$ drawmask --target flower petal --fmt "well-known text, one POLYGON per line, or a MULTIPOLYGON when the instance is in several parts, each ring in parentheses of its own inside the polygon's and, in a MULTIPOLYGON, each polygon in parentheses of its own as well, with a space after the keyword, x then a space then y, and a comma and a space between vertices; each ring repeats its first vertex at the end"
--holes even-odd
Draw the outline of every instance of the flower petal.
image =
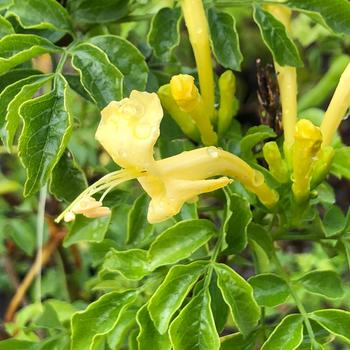
POLYGON ((102 117, 95 136, 116 163, 122 167, 127 168, 145 169, 152 165, 154 161, 153 156, 153 148, 159 135, 159 127, 163 114, 162 108, 158 96, 154 93, 140 92, 135 90, 131 92, 129 99, 128 97, 118 102, 114 101, 101 111, 102 117))

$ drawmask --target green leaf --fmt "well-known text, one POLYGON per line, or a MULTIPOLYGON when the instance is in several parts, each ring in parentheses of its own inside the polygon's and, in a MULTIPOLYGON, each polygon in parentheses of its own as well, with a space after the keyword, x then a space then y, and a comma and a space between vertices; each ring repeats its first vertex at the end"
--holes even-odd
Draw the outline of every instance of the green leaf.
POLYGON ((0 38, 1 38, 7 35, 15 33, 11 23, 7 20, 4 17, 0 16, 0 38))
POLYGON ((71 13, 74 18, 78 21, 89 23, 99 23, 114 22, 127 15, 128 11, 128 0, 104 0, 102 4, 100 0, 68 0, 67 4, 69 12, 71 13))
POLYGON ((229 307, 232 315, 239 330, 244 336, 250 333, 258 323, 260 316, 260 309, 253 297, 253 289, 244 279, 228 266, 216 263, 215 268, 218 278, 218 285, 225 301, 229 307))
POLYGON ((95 339, 99 335, 106 334, 112 330, 118 322, 118 320, 122 313, 128 305, 134 301, 136 296, 134 292, 129 291, 122 293, 112 292, 104 295, 94 302, 89 305, 86 310, 73 314, 72 323, 71 349, 78 350, 91 350, 95 339))
POLYGON ((151 265, 155 267, 163 265, 176 263, 178 261, 186 258, 190 256, 199 248, 209 240, 216 232, 215 226, 209 220, 186 220, 178 223, 163 232, 154 240, 149 249, 148 254, 148 258, 151 265))
POLYGON ((73 54, 72 64, 76 70, 78 70, 80 74, 82 84, 86 90, 100 109, 104 108, 109 102, 122 99, 123 95, 122 91, 123 77, 122 73, 110 62, 106 54, 99 48, 89 43, 83 43, 75 47, 73 54))
POLYGON ((68 74, 64 74, 64 77, 67 81, 71 89, 73 90, 88 101, 94 103, 93 99, 91 97, 87 91, 85 89, 81 82, 80 77, 79 75, 68 74))
POLYGON ((63 246, 68 247, 73 244, 83 241, 96 242, 100 242, 103 240, 108 228, 110 221, 110 216, 103 217, 91 219, 86 217, 82 215, 80 215, 74 220, 73 224, 65 238, 63 246))
POLYGON ((145 194, 143 194, 137 198, 129 212, 128 216, 127 233, 127 243, 136 245, 145 240, 152 234, 154 228, 147 220, 147 214, 149 202, 149 197, 145 194))
POLYGON ((227 244, 227 248, 223 251, 225 255, 236 254, 242 251, 246 247, 247 243, 247 228, 250 223, 252 219, 252 214, 250 208, 250 204, 248 200, 239 195, 234 193, 230 195, 227 191, 226 194, 228 207, 223 229, 225 233, 225 240, 227 244))
POLYGON ((143 250, 139 249, 132 249, 125 251, 118 251, 114 249, 111 249, 106 256, 104 261, 103 268, 109 271, 114 271, 119 273, 128 279, 134 280, 138 280, 142 278, 146 275, 151 271, 147 258, 147 252, 143 250))
POLYGON ((326 237, 331 237, 340 233, 343 231, 346 225, 346 219, 344 214, 342 210, 337 206, 331 206, 327 211, 322 222, 322 227, 326 237))
POLYGON ((72 153, 66 150, 63 154, 58 162, 55 166, 52 172, 50 184, 50 192, 55 195, 57 199, 66 201, 67 202, 72 202, 87 186, 87 181, 85 175, 82 170, 76 162, 72 153))
POLYGON ((256 348, 256 336, 253 334, 248 337, 244 337, 241 333, 234 333, 236 334, 231 334, 220 338, 221 342, 220 350, 255 350, 256 348))
POLYGON ((171 324, 170 329, 170 336, 172 345, 174 350, 215 350, 220 348, 220 341, 216 329, 210 306, 211 301, 209 291, 205 289, 203 289, 194 297, 191 300, 171 324))
POLYGON ((12 4, 12 0, 0 0, 0 10, 2 10, 7 8, 12 4))
POLYGON ((253 148, 255 146, 259 143, 267 139, 276 137, 276 135, 274 131, 269 127, 265 125, 258 125, 260 126, 256 126, 249 128, 249 129, 244 137, 241 139, 240 144, 241 153, 242 157, 243 157, 250 160, 254 159, 253 148))
POLYGON ((6 340, 0 341, 0 350, 39 350, 38 345, 39 344, 34 342, 23 340, 12 339, 8 339, 6 340))
POLYGON ((53 44, 48 40, 38 36, 29 34, 11 34, 6 36, 0 40, 0 75, 6 72, 12 68, 24 62, 29 60, 34 57, 40 55, 44 53, 56 53, 62 50, 53 44))
POLYGON ((181 12, 181 8, 172 8, 166 7, 159 10, 157 14, 153 18, 151 24, 150 30, 148 34, 148 43, 152 48, 154 53, 157 57, 166 61, 170 59, 173 49, 179 45, 180 41, 180 34, 181 12))
MULTIPOLYGON (((48 75, 44 75, 36 76, 36 79, 31 83, 24 85, 18 93, 7 106, 6 121, 5 127, 6 131, 6 137, 5 137, 7 146, 10 150, 12 147, 13 141, 16 135, 20 121, 20 117, 19 110, 22 104, 27 101, 31 99, 38 90, 45 84, 52 80, 53 76, 52 73, 48 75)), ((30 77, 34 79, 34 76, 30 77)))
POLYGON ((335 149, 335 153, 332 161, 331 170, 332 173, 339 177, 342 177, 347 179, 350 180, 350 147, 340 147, 342 148, 337 148, 335 149))
POLYGON ((148 68, 143 55, 137 48, 128 41, 120 37, 112 35, 104 35, 91 38, 89 42, 98 47, 105 52, 109 60, 124 76, 123 85, 123 90, 124 96, 128 96, 134 89, 141 91, 145 90, 148 76, 148 68))
POLYGON ((306 274, 298 280, 309 293, 320 295, 329 298, 334 299, 343 297, 344 291, 342 286, 342 282, 339 276, 336 272, 332 271, 313 271, 306 274))
POLYGON ((283 24, 279 21, 271 14, 260 7, 256 5, 254 8, 254 19, 260 30, 263 40, 270 51, 274 59, 279 65, 283 66, 287 65, 288 66, 302 67, 303 63, 300 57, 297 49, 294 43, 289 36, 283 24))
POLYGON ((14 241, 17 246, 30 256, 33 254, 36 244, 36 236, 35 231, 28 222, 20 219, 16 219, 12 218, 11 220, 8 220, 9 226, 6 230, 9 237, 14 241))
POLYGON ((68 111, 66 104, 67 84, 62 75, 57 75, 55 82, 55 86, 53 91, 37 98, 26 102, 20 107, 20 114, 24 121, 24 127, 19 142, 19 155, 27 173, 27 178, 24 190, 24 195, 28 196, 36 192, 45 184, 49 177, 52 170, 61 156, 65 148, 69 138, 72 126, 72 119, 68 111))
MULTIPOLYGON (((8 106, 10 103, 21 90, 23 86, 34 83, 43 76, 41 75, 32 75, 34 76, 29 76, 20 80, 19 80, 4 88, 0 95, 0 128, 1 130, 4 126, 6 118, 7 110, 8 106)), ((3 141, 5 135, 2 135, 3 141)), ((5 76, 6 79, 6 73, 4 76, 5 76)))
POLYGON ((137 335, 138 349, 141 350, 150 350, 148 349, 157 350, 170 350, 171 346, 169 337, 167 333, 161 335, 156 328, 151 318, 147 309, 147 304, 145 304, 139 311, 137 314, 137 323, 139 324, 140 330, 138 337, 137 335))
POLYGON ((284 280, 278 276, 274 274, 270 273, 260 274, 252 277, 247 281, 252 285, 254 292, 254 297, 258 304, 264 306, 273 307, 278 305, 284 303, 289 295, 289 290, 288 286, 284 280))
POLYGON ((340 338, 347 343, 350 344, 350 335, 349 331, 350 327, 350 312, 348 311, 333 309, 328 309, 324 310, 318 310, 308 315, 317 322, 324 328, 329 332, 340 338))
POLYGON ((239 37, 237 31, 235 18, 230 14, 223 12, 219 12, 212 6, 208 11, 208 20, 211 38, 211 44, 215 57, 219 64, 229 69, 240 71, 241 63, 243 59, 241 51, 240 52, 239 37))
POLYGON ((65 8, 60 5, 60 3, 54 0, 44 0, 46 1, 38 0, 13 0, 11 5, 8 10, 6 16, 15 16, 23 28, 51 29, 64 32, 72 32, 73 30, 71 22, 68 13, 65 8))
POLYGON ((274 350, 278 349, 283 350, 293 350, 298 348, 302 341, 303 337, 303 319, 301 315, 296 314, 292 314, 285 317, 277 326, 263 345, 261 350, 274 350))
POLYGON ((131 329, 134 325, 136 321, 136 311, 132 309, 123 312, 120 316, 118 320, 117 324, 113 330, 108 334, 107 341, 110 348, 115 350, 119 350, 122 345, 130 332, 131 329))
POLYGON ((20 68, 18 69, 14 69, 5 73, 0 76, 0 92, 2 92, 6 87, 26 78, 33 75, 38 75, 42 73, 38 70, 26 68, 20 68))
POLYGON ((193 287, 199 277, 204 271, 208 263, 201 261, 196 261, 187 265, 178 265, 171 268, 163 282, 154 293, 148 304, 148 310, 153 321, 159 332, 162 334, 166 332, 171 319, 175 313, 180 307, 184 301, 187 295, 193 287))
POLYGON ((319 14, 329 27, 335 32, 340 33, 344 33, 350 36, 350 25, 349 21, 350 15, 350 3, 346 0, 310 0, 306 1, 302 0, 287 0, 284 4, 294 9, 303 11, 309 14, 319 14))

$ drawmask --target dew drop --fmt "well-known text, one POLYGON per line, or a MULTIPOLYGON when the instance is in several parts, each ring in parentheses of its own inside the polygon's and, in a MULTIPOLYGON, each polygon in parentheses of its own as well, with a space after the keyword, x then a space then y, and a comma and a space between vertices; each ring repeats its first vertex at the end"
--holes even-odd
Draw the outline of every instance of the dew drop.
POLYGON ((254 186, 259 186, 263 184, 264 182, 264 177, 260 172, 255 170, 254 173, 253 182, 254 186))
POLYGON ((219 155, 218 150, 216 147, 212 146, 208 147, 207 151, 210 157, 214 158, 218 158, 219 155))

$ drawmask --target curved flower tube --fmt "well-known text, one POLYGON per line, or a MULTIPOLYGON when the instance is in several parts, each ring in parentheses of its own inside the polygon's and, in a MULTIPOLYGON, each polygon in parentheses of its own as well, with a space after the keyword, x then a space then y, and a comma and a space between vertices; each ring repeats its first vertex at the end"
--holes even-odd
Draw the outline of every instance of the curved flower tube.
POLYGON ((111 102, 102 112, 102 117, 95 136, 115 162, 125 169, 108 174, 84 191, 55 221, 63 220, 68 221, 74 220, 76 214, 82 214, 88 217, 96 217, 108 215, 109 209, 102 206, 102 202, 107 193, 122 182, 136 178, 151 198, 147 216, 150 223, 156 223, 167 219, 178 213, 186 201, 192 200, 200 194, 216 190, 225 186, 232 181, 227 176, 240 180, 250 191, 255 193, 266 206, 273 206, 278 200, 278 195, 268 187, 261 173, 253 169, 246 163, 236 156, 212 146, 181 153, 172 157, 159 160, 153 159, 153 149, 159 134, 160 122, 163 114, 158 96, 154 93, 132 91, 130 98, 126 98, 118 102, 111 102), (101 198, 97 201, 91 196, 104 190, 101 198), (227 175, 216 179, 207 179, 218 175, 227 175))

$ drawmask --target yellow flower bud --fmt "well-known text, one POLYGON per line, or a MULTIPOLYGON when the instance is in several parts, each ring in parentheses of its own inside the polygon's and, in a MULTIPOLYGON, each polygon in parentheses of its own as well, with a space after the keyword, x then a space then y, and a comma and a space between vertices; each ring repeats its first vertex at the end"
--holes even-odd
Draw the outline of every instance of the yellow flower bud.
POLYGON ((311 121, 303 119, 300 119, 296 125, 295 140, 293 147, 293 176, 292 178, 293 182, 292 189, 297 201, 302 202, 308 198, 310 190, 310 184, 313 167, 322 143, 322 134, 320 130, 317 126, 313 125, 311 121))
POLYGON ((204 145, 212 145, 217 143, 217 136, 212 127, 208 113, 208 110, 199 93, 197 88, 194 83, 194 78, 189 75, 180 74, 180 75, 173 76, 170 82, 170 87, 171 93, 178 106, 184 111, 190 114, 197 126, 200 132, 202 141, 204 145))
POLYGON ((161 87, 158 91, 158 95, 161 101, 162 105, 179 126, 185 135, 192 139, 196 141, 200 141, 200 135, 195 123, 192 118, 190 114, 181 110, 175 101, 171 94, 170 85, 166 84, 161 87))
POLYGON ((317 156, 318 159, 315 161, 314 168, 311 181, 311 189, 315 188, 318 185, 325 179, 328 173, 335 153, 334 149, 330 146, 325 146, 327 147, 322 147, 317 156))
POLYGON ((238 102, 235 97, 236 84, 236 80, 234 75, 232 71, 228 70, 221 75, 219 79, 220 103, 220 107, 218 113, 218 131, 221 136, 226 130, 227 130, 236 111, 235 110, 237 107, 238 102))
POLYGON ((263 154, 265 159, 268 164, 270 172, 275 179, 281 183, 286 183, 289 179, 288 171, 288 167, 286 163, 282 158, 280 151, 276 142, 269 142, 264 145, 263 150, 263 154))

